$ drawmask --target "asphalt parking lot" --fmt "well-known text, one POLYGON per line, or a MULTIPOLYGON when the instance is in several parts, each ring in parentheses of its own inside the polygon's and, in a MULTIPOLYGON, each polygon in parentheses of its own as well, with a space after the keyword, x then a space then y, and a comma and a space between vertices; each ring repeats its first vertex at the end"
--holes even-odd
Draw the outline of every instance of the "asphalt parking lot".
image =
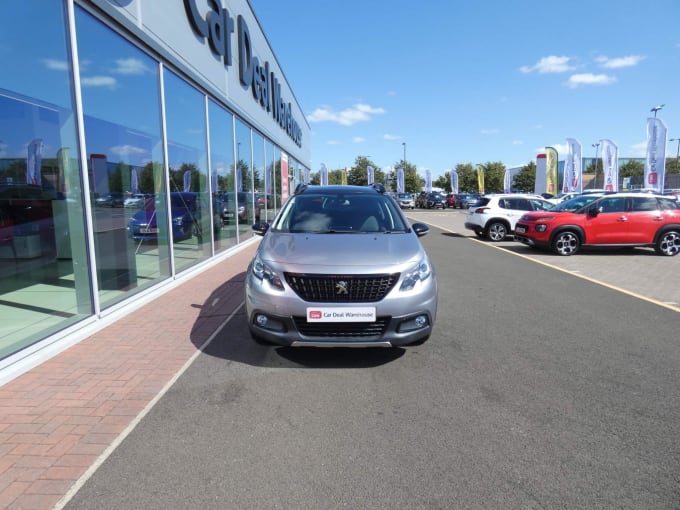
POLYGON ((405 211, 411 221, 420 221, 469 238, 475 242, 479 242, 529 258, 541 263, 634 295, 680 312, 680 257, 665 257, 656 255, 652 248, 609 249, 597 249, 585 250, 573 256, 563 257, 549 252, 529 248, 511 239, 498 243, 478 239, 473 232, 465 229, 464 222, 468 211, 455 209, 435 210, 417 210, 405 211))

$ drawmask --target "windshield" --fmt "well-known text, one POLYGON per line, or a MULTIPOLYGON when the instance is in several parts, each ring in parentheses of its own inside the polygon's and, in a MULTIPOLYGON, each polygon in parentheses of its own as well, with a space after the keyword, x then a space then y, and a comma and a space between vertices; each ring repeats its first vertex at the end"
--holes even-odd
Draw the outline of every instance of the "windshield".
POLYGON ((321 190, 315 193, 309 192, 291 197, 286 203, 280 215, 272 227, 274 231, 301 233, 347 233, 404 232, 408 231, 408 225, 396 204, 390 196, 368 193, 325 193, 321 190))
POLYGON ((560 203, 550 208, 550 211, 564 211, 573 212, 601 197, 599 194, 589 194, 585 195, 580 195, 573 198, 560 203))

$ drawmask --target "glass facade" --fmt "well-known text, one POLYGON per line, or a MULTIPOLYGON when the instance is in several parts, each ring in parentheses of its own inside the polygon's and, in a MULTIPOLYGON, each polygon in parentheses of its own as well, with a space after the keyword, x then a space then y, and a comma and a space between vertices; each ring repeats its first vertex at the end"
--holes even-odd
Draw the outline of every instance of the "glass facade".
MULTIPOLYGON (((67 17, 69 2, 28 0, 2 3, 2 19, 12 19, 0 34, 4 70, 0 80, 0 361, 86 319, 96 320, 102 312, 253 237, 251 223, 271 220, 286 196, 282 191, 283 151, 254 127, 148 49, 76 4, 73 21, 67 17), (44 20, 35 31, 36 20, 44 20)), ((292 168, 299 174, 300 166, 296 161, 292 168)))

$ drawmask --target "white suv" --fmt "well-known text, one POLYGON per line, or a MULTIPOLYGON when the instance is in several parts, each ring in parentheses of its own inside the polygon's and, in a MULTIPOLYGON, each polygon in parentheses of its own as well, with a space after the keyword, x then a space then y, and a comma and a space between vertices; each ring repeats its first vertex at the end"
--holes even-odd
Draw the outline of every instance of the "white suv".
POLYGON ((540 196, 528 194, 489 194, 481 197, 474 206, 469 208, 467 218, 465 222, 465 228, 473 231, 480 237, 485 237, 496 242, 501 241, 514 232, 516 222, 528 211, 546 210, 551 208, 554 204, 540 196))

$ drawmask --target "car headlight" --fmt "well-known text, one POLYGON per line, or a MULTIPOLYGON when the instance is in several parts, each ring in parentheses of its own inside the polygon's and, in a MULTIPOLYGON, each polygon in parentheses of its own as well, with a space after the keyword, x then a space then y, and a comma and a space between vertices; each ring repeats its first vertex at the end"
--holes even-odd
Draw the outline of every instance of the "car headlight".
POLYGON ((418 264, 406 272, 404 279, 400 288, 401 291, 405 291, 412 290, 419 281, 424 281, 430 276, 431 272, 429 261, 424 257, 418 264))
POLYGON ((252 272, 255 277, 262 281, 267 281, 273 287, 279 290, 284 290, 284 288, 281 280, 274 270, 273 270, 262 261, 258 254, 254 260, 252 266, 252 272))

